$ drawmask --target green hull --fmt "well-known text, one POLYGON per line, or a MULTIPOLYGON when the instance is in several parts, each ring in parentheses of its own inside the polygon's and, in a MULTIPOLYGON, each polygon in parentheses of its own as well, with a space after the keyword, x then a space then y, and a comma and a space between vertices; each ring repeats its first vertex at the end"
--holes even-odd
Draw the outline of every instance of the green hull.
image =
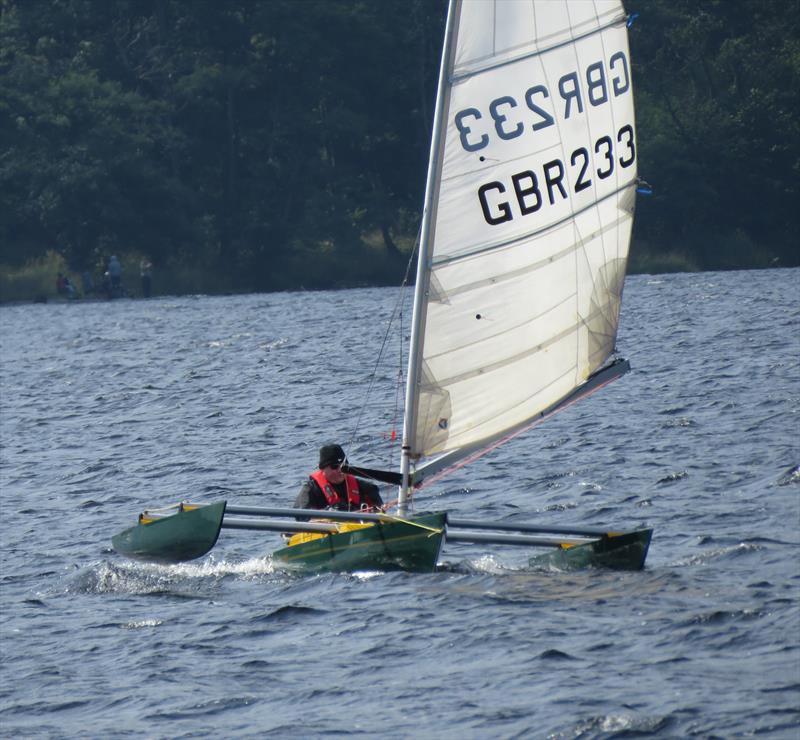
POLYGON ((349 572, 371 570, 389 571, 432 572, 435 568, 443 541, 446 513, 439 512, 411 517, 404 522, 397 521, 377 523, 370 527, 329 535, 307 542, 280 549, 273 553, 273 561, 303 572, 349 572))
POLYGON ((222 501, 214 504, 186 510, 181 510, 176 514, 139 524, 120 533, 112 538, 112 545, 117 552, 131 558, 160 562, 178 562, 190 560, 200 557, 209 551, 217 541, 225 512, 226 502, 222 501))
POLYGON ((653 529, 643 529, 630 532, 606 535, 599 541, 561 549, 542 555, 531 558, 529 564, 536 567, 550 566, 565 570, 574 570, 589 567, 596 567, 620 570, 640 570, 644 567, 653 529))
MULTIPOLYGON (((441 548, 446 538, 447 512, 437 512, 417 515, 404 520, 393 517, 372 524, 361 522, 362 526, 314 538, 278 550, 272 555, 276 563, 303 572, 350 572, 366 570, 424 572, 435 570, 441 548)), ((333 523, 310 522, 301 525, 296 522, 231 519, 225 521, 226 501, 198 506, 184 504, 154 513, 145 512, 137 525, 111 538, 113 546, 118 553, 136 559, 168 563, 191 560, 203 556, 216 544, 221 528, 279 531, 327 531, 336 527, 333 523)), ((597 533, 597 539, 568 547, 558 539, 544 540, 520 535, 476 533, 470 537, 459 531, 451 532, 453 540, 501 544, 557 546, 555 550, 529 559, 530 565, 572 570, 589 566, 633 571, 643 568, 652 535, 651 528, 628 532, 597 533)), ((233 508, 234 513, 269 516, 286 513, 290 510, 242 509, 233 508)), ((541 528, 524 525, 521 531, 542 532, 541 528)), ((330 513, 334 519, 355 516, 330 513)), ((464 520, 455 522, 457 528, 469 524, 464 520)), ((473 530, 483 527, 480 523, 471 522, 473 530)), ((501 523, 490 523, 485 526, 503 528, 501 523)))

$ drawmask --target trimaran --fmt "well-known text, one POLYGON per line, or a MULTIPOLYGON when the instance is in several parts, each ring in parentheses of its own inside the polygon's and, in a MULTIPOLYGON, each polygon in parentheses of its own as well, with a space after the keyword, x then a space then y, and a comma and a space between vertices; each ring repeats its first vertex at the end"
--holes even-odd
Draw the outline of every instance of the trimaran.
POLYGON ((479 521, 451 517, 447 512, 413 513, 411 507, 412 491, 433 474, 478 455, 627 372, 628 362, 613 357, 637 186, 634 110, 626 15, 619 0, 449 0, 419 247, 405 403, 400 472, 387 473, 349 466, 349 471, 399 485, 397 512, 372 514, 233 506, 224 501, 142 513, 138 524, 113 538, 114 549, 128 556, 171 563, 196 558, 212 549, 222 528, 295 532, 289 545, 274 552, 273 560, 308 571, 434 570, 444 542, 510 544, 545 548, 566 565, 596 564, 633 569, 643 567, 653 530, 613 531, 603 528, 549 527, 514 521, 479 521), (312 521, 296 521, 303 513, 312 521))

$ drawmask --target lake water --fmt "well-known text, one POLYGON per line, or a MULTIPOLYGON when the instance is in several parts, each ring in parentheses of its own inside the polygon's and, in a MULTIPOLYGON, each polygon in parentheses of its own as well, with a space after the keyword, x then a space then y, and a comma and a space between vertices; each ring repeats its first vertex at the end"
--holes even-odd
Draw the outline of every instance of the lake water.
POLYGON ((0 582, 0 735, 21 738, 317 737, 331 735, 438 738, 800 737, 800 269, 629 277, 617 347, 633 364, 631 374, 419 495, 418 508, 447 508, 459 516, 500 518, 516 513, 535 523, 655 527, 647 568, 637 573, 532 569, 521 550, 447 544, 436 574, 380 573, 299 577, 273 570, 269 553, 280 544, 276 534, 224 531, 212 554, 192 564, 160 566, 129 562, 110 550, 111 535, 132 524, 141 508, 184 500, 227 500, 242 505, 289 506, 326 440, 346 441, 353 461, 390 466, 401 339, 391 339, 369 398, 365 396, 399 291, 382 289, 0 307, 0 480, 3 516, 0 582))

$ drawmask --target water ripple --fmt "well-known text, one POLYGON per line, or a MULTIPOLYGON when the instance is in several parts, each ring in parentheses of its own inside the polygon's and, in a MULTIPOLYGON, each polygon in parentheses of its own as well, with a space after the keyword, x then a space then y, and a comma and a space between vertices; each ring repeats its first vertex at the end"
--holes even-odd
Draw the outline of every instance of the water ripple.
MULTIPOLYGON (((183 500, 228 500, 244 505, 288 505, 326 440, 349 440, 397 293, 387 289, 0 307, 0 487, 5 511, 0 566, 1 643, 0 722, 8 737, 244 737, 329 736, 563 738, 796 736, 800 728, 800 566, 798 562, 800 363, 799 270, 629 278, 617 345, 634 366, 631 374, 469 467, 419 492, 420 508, 447 508, 467 518, 516 518, 544 525, 654 526, 647 570, 636 574, 532 568, 523 549, 452 544, 445 549, 440 570, 433 574, 375 573, 303 577, 274 569, 270 554, 281 542, 277 535, 225 530, 211 555, 191 564, 163 566, 125 561, 110 550, 110 535, 131 525, 141 509, 183 500), (331 326, 347 338, 333 344, 331 326)), ((402 361, 399 349, 377 370, 380 379, 349 447, 352 456, 380 467, 394 465, 395 379, 402 361)))

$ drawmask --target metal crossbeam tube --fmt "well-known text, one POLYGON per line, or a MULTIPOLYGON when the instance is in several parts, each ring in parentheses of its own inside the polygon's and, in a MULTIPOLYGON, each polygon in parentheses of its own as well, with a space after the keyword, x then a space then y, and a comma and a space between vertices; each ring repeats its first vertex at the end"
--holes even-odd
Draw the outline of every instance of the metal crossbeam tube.
POLYGON ((448 525, 457 528, 465 529, 496 530, 531 533, 575 535, 593 537, 601 537, 608 534, 610 530, 595 528, 560 526, 547 526, 527 524, 523 522, 489 521, 462 519, 448 517, 448 525))
POLYGON ((255 530, 285 532, 308 532, 335 533, 339 531, 336 525, 319 522, 301 522, 280 520, 266 521, 239 519, 233 519, 225 516, 220 527, 224 529, 232 529, 255 530))
POLYGON ((600 541, 596 538, 564 538, 556 539, 517 534, 486 533, 480 532, 457 532, 448 530, 446 536, 446 542, 462 542, 490 544, 518 545, 536 547, 556 547, 580 545, 600 541))

